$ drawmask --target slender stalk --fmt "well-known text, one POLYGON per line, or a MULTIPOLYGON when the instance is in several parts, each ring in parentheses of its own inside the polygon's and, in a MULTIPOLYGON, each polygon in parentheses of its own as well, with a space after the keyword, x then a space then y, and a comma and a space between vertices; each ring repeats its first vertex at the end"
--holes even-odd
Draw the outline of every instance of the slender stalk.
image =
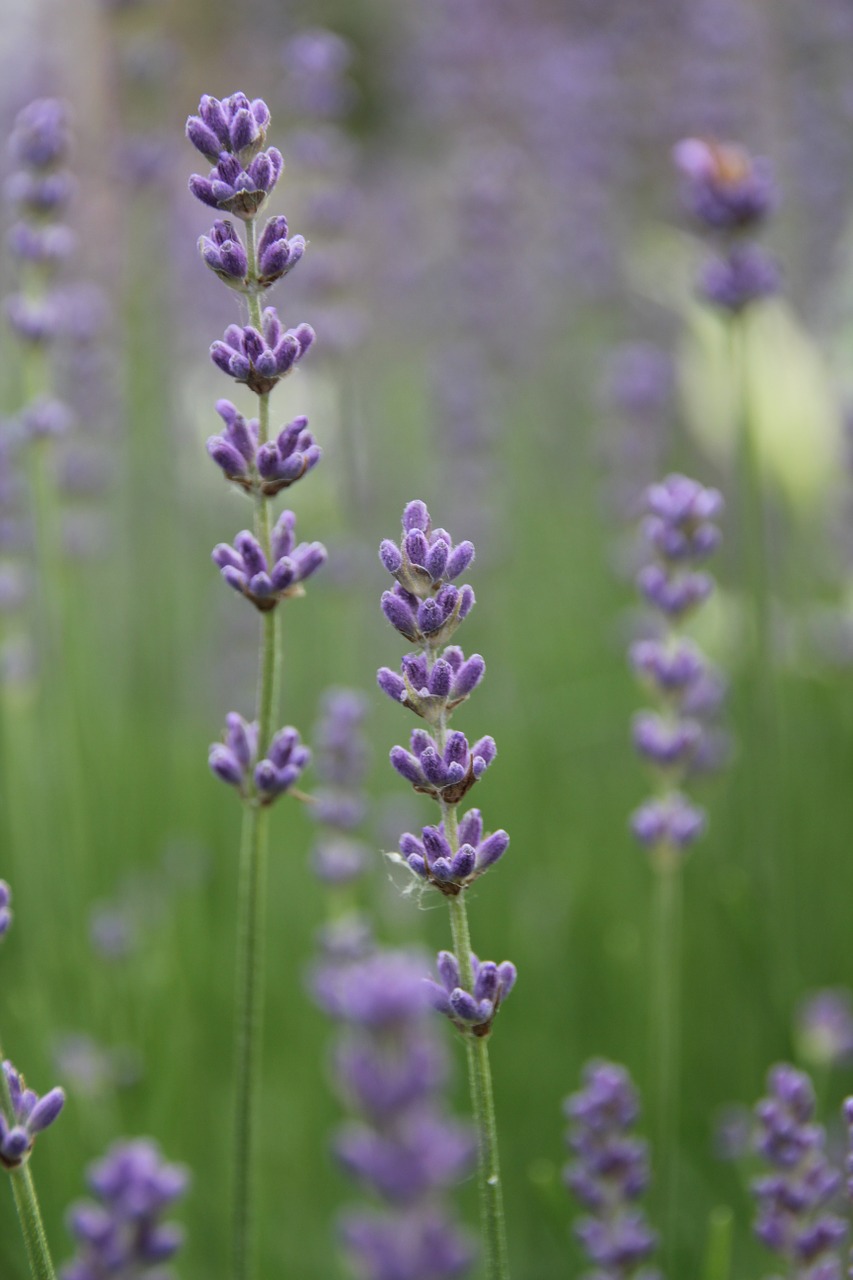
MULTIPOLYGON (((257 1108, 260 1079, 264 983, 265 930, 264 911, 267 865, 269 810, 251 799, 245 803, 239 859, 239 900, 238 907, 235 1105, 234 1118, 233 1253, 233 1280, 247 1280, 254 1273, 253 1206, 255 1183, 257 1108)), ((278 629, 275 609, 261 615, 257 697, 258 753, 262 757, 272 737, 277 698, 278 629)), ((258 495, 254 511, 255 534, 269 557, 271 532, 268 502, 258 495)), ((269 434, 269 393, 259 396, 259 443, 267 442, 269 434)), ((255 223, 246 223, 246 243, 250 280, 256 276, 255 223)), ((248 295, 250 322, 260 327, 260 302, 255 294, 248 295)))
POLYGON ((654 961, 650 1050, 654 1089, 657 1136, 656 1148, 666 1227, 665 1238, 672 1250, 677 1219, 677 1192, 678 1186, 677 1153, 678 1118, 680 1107, 680 1063, 682 867, 678 851, 662 845, 655 853, 653 865, 655 874, 653 911, 654 961))
MULTIPOLYGON (((478 1176, 481 1222, 485 1251, 485 1274, 488 1280, 508 1280, 510 1276, 496 1120, 487 1037, 476 1037, 468 1033, 465 1038, 469 1082, 478 1148, 478 1176)), ((459 962, 462 981, 467 990, 473 990, 473 973, 470 937, 464 893, 448 898, 454 950, 459 962)))
MULTIPOLYGON (((41 1216, 36 1190, 27 1162, 9 1172, 13 1195, 33 1280, 55 1280, 55 1272, 41 1216)), ((4 1057, 2 1046, 0 1044, 0 1089, 6 1115, 12 1116, 12 1103, 5 1071, 1 1070, 4 1057)))
POLYGON ((732 1237, 733 1233, 733 1214, 729 1206, 718 1206, 709 1214, 708 1235, 703 1273, 703 1280, 729 1280, 731 1269, 732 1237))

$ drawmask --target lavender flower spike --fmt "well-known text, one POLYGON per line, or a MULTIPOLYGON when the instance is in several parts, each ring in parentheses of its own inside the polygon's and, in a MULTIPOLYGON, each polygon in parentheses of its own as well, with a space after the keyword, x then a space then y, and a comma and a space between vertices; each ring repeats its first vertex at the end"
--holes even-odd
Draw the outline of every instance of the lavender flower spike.
POLYGON ((636 1203, 648 1187, 650 1178, 647 1143, 633 1135, 639 1114, 639 1099, 626 1069, 604 1061, 593 1061, 584 1068, 583 1090, 568 1097, 563 1108, 569 1123, 566 1141, 575 1159, 563 1170, 566 1184, 590 1215, 577 1224, 576 1233, 595 1269, 596 1280, 628 1280, 629 1276, 651 1280, 658 1273, 639 1269, 656 1249, 657 1238, 636 1203))
POLYGON ((162 1264, 172 1259, 183 1243, 183 1232, 174 1224, 162 1221, 163 1215, 185 1193, 189 1176, 183 1167, 165 1163, 155 1142, 145 1139, 115 1143, 103 1159, 88 1168, 88 1185, 96 1200, 79 1202, 71 1206, 67 1218, 68 1229, 77 1242, 77 1257, 61 1269, 60 1280, 101 1280, 105 1277, 149 1277, 153 1280, 169 1280, 162 1264))
POLYGON ((755 1106, 758 1129, 755 1143, 758 1153, 770 1164, 772 1172, 753 1181, 752 1190, 758 1206, 754 1232, 768 1249, 786 1259, 796 1280, 809 1280, 820 1275, 821 1280, 840 1280, 843 1273, 835 1253, 846 1232, 846 1223, 829 1210, 843 1179, 831 1166, 825 1154, 826 1139, 823 1127, 814 1123, 815 1100, 810 1078, 785 1063, 773 1068, 768 1075, 768 1095, 755 1106))
POLYGON ((0 940, 7 933, 11 925, 13 916, 11 908, 11 891, 7 882, 0 879, 0 940))
POLYGON ((2 1064, 11 1103, 11 1114, 0 1109, 0 1165, 10 1170, 19 1167, 29 1158, 37 1134, 51 1125, 57 1118, 64 1104, 65 1094, 61 1088, 54 1088, 41 1097, 33 1090, 26 1087, 24 1079, 8 1060, 2 1064))
POLYGON ((448 646, 430 667, 426 656, 421 654, 408 654, 403 656, 400 674, 383 667, 376 674, 379 687, 390 697, 434 725, 451 714, 477 688, 485 673, 485 662, 478 653, 467 660, 459 646, 448 646))

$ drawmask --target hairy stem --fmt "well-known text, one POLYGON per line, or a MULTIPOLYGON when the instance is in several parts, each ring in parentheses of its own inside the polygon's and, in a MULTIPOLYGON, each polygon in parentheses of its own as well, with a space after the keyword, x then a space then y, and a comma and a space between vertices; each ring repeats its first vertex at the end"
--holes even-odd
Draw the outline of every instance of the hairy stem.
MULTIPOLYGON (((488 1280, 509 1280, 509 1265, 496 1120, 487 1036, 479 1037, 466 1033, 465 1040, 470 1090, 478 1147, 478 1176, 481 1222, 485 1253, 485 1274, 488 1280)), ((454 950, 459 962, 463 986, 468 990, 474 990, 470 937, 464 893, 448 898, 454 950)))
MULTIPOLYGON (((260 1079, 264 982, 265 926, 264 917, 269 809, 250 799, 245 803, 240 850, 237 958, 236 1054, 233 1197, 233 1280, 249 1280, 254 1271, 253 1204, 255 1182, 257 1108, 260 1079)), ((257 696, 258 756, 263 758, 271 740, 276 711, 278 640, 276 609, 261 614, 257 696)), ((270 514, 267 499, 257 496, 254 517, 256 535, 269 559, 271 548, 270 514)), ((267 442, 269 434, 269 393, 259 396, 259 443, 267 442)), ((246 242, 250 281, 256 277, 255 223, 247 222, 246 242)), ((260 327, 260 302, 254 293, 248 299, 250 322, 260 327)))
POLYGON ((653 916, 654 970, 652 987, 651 1050, 657 1135, 657 1155, 665 1221, 665 1235, 669 1249, 673 1247, 677 1213, 677 1142, 680 1093, 680 1047, 682 870, 678 852, 666 846, 656 850, 653 916))

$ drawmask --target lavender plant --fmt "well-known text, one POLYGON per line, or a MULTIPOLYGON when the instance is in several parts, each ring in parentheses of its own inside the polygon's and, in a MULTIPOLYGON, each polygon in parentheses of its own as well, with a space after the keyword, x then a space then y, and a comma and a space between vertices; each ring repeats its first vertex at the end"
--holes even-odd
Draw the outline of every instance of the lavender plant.
MULTIPOLYGON (((634 747, 650 767, 656 782, 656 794, 631 816, 632 833, 648 852, 655 879, 655 966, 651 994, 653 1016, 650 1040, 654 1062, 656 1115, 665 1191, 673 1201, 676 1183, 673 1165, 678 1111, 680 972, 681 869, 685 852, 705 827, 705 815, 681 789, 694 761, 700 756, 706 735, 702 720, 693 708, 703 706, 702 691, 713 679, 712 669, 698 647, 682 634, 683 621, 711 594, 714 579, 698 566, 717 548, 721 535, 715 522, 724 507, 720 493, 675 473, 646 491, 643 536, 652 560, 641 569, 636 582, 646 602, 656 611, 656 636, 633 643, 630 652, 632 666, 656 700, 658 709, 639 712, 633 722, 634 747)), ((671 1202, 669 1227, 675 1211, 671 1202)))
MULTIPOLYGON (((4 1060, 3 1049, 0 1043, 0 1166, 9 1172, 12 1191, 30 1268, 32 1280, 55 1280, 55 1272, 43 1224, 36 1190, 29 1166, 29 1161, 37 1135, 54 1123, 63 1107, 66 1096, 61 1088, 53 1088, 41 1097, 26 1084, 22 1076, 8 1060, 4 1060)), ((5 881, 0 880, 0 942, 9 930, 12 918, 10 889, 5 881)))
POLYGON ((814 1121, 815 1107, 814 1091, 808 1076, 783 1063, 771 1069, 768 1076, 768 1095, 756 1104, 756 1150, 771 1168, 769 1173, 754 1180, 751 1188, 758 1206, 754 1232, 764 1245, 783 1259, 793 1280, 840 1280, 844 1272, 837 1250, 847 1231, 847 1223, 831 1210, 843 1180, 827 1158, 825 1129, 814 1121))
POLYGON ((88 1186, 95 1199, 78 1202, 70 1207, 67 1217, 68 1230, 77 1243, 77 1256, 60 1270, 60 1280, 168 1280, 173 1274, 162 1266, 176 1255, 183 1242, 183 1232, 175 1224, 162 1221, 163 1216, 186 1191, 189 1176, 183 1167, 169 1164, 163 1159, 156 1143, 147 1139, 116 1142, 101 1160, 90 1166, 87 1175, 88 1186))
POLYGON ((446 1059, 433 1031, 420 958, 406 953, 379 949, 362 958, 335 962, 330 957, 316 970, 313 986, 317 1001, 343 1025, 333 1061, 339 1095, 356 1116, 339 1130, 334 1149, 341 1166, 359 1185, 379 1199, 381 1208, 361 1207, 347 1211, 340 1221, 340 1237, 356 1274, 368 1280, 448 1280, 468 1273, 474 1258, 470 1243, 457 1227, 443 1194, 469 1170, 474 1146, 470 1131, 444 1116, 442 1104, 447 1072, 446 1059))
POLYGON ((640 1111, 638 1094, 624 1067, 604 1061, 589 1062, 583 1071, 583 1089, 567 1098, 563 1108, 569 1123, 566 1140, 574 1159, 564 1167, 565 1183, 590 1215, 577 1224, 576 1233, 594 1270, 589 1273, 590 1280, 654 1280, 660 1274, 644 1265, 655 1251, 658 1240, 638 1202, 650 1183, 649 1153, 646 1142, 634 1134, 640 1111))
POLYGON ((516 978, 513 964, 481 963, 472 951, 464 890, 499 860, 510 842, 504 831, 484 837, 480 813, 473 809, 460 818, 459 804, 497 756, 494 740, 487 735, 470 745, 464 733, 449 729, 450 717, 481 680, 486 666, 478 654, 467 660, 456 646, 445 647, 475 602, 472 587, 453 585, 474 559, 474 545, 466 540, 455 545, 445 529, 433 528, 427 505, 418 500, 408 503, 402 517, 403 534, 399 546, 386 539, 380 546, 380 560, 396 582, 382 597, 382 610, 390 624, 418 650, 403 657, 400 673, 382 667, 377 677, 381 690, 424 720, 429 727, 412 731, 409 750, 396 745, 389 754, 393 768, 417 791, 437 801, 441 816, 440 825, 423 828, 420 838, 408 832, 401 837, 399 858, 417 884, 436 889, 448 900, 454 951, 439 955, 440 984, 432 984, 435 1001, 464 1037, 477 1138, 480 1199, 487 1275, 493 1280, 507 1280, 509 1269, 496 1124, 488 1044, 494 1018, 516 978))
POLYGON ((239 792, 244 808, 241 848, 237 972, 237 1027, 234 1154, 233 1267, 237 1280, 253 1274, 252 1200, 263 979, 263 917, 269 805, 293 788, 310 755, 291 726, 275 733, 278 672, 277 619, 280 602, 303 595, 303 583, 321 566, 327 553, 320 543, 296 544, 295 513, 286 510, 272 526, 270 498, 293 485, 316 464, 320 453, 302 417, 276 431, 271 430, 270 395, 280 380, 294 370, 313 342, 314 332, 307 323, 285 330, 274 307, 260 305, 265 292, 297 266, 305 247, 302 236, 289 236, 286 218, 274 215, 259 229, 259 218, 284 166, 279 150, 265 145, 270 113, 265 103, 238 93, 221 100, 205 95, 185 128, 190 142, 213 166, 208 175, 192 175, 189 189, 202 202, 222 215, 198 244, 204 263, 246 302, 249 324, 231 324, 210 349, 215 366, 257 397, 257 418, 245 418, 229 400, 216 404, 225 429, 208 442, 209 453, 227 480, 253 501, 253 528, 216 547, 212 556, 226 582, 253 604, 260 614, 260 652, 256 717, 250 723, 235 713, 228 715, 223 743, 211 746, 210 765, 216 775, 239 792), (232 218, 244 224, 243 237, 232 218))

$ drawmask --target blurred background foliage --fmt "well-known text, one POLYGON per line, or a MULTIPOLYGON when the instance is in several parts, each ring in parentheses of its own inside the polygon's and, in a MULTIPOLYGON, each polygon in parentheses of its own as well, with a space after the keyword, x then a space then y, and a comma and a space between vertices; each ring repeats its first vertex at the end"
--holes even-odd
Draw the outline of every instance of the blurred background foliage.
MULTIPOLYGON (((730 679, 728 766, 701 788, 711 827, 686 866, 678 1275, 699 1274, 710 1213, 727 1204, 737 1217, 733 1275, 759 1274, 743 1172, 714 1149, 720 1109, 758 1097, 769 1064, 796 1054, 791 1018, 809 990, 853 984, 853 683, 851 488, 846 427, 853 306, 853 13, 845 0, 659 0, 641 5, 609 0, 355 0, 325 3, 6 0, 0 50, 0 120, 40 93, 66 95, 75 111, 78 251, 72 275, 97 287, 100 321, 85 351, 70 352, 64 377, 97 484, 66 491, 65 648, 59 676, 72 710, 73 735, 39 695, 45 653, 27 612, 4 615, 0 872, 15 888, 16 926, 1 955, 3 1044, 38 1088, 63 1083, 70 1105, 35 1163, 56 1257, 64 1258, 62 1208, 82 1191, 82 1169, 115 1135, 149 1133, 195 1173, 181 1277, 220 1275, 225 1241, 238 805, 208 774, 205 751, 229 709, 251 712, 255 621, 210 566, 209 549, 245 523, 244 510, 203 452, 225 386, 205 353, 236 309, 196 256, 195 239, 210 223, 185 188, 195 161, 182 130, 201 93, 264 96, 288 167, 274 207, 311 241, 304 267, 274 295, 288 325, 309 319, 319 333, 316 351, 276 398, 281 421, 304 411, 326 452, 314 479, 293 497, 303 536, 329 544, 330 566, 285 613, 284 717, 308 733, 328 684, 354 684, 372 697, 371 841, 377 851, 368 904, 388 940, 447 946, 446 913, 428 898, 402 897, 380 852, 429 813, 387 768, 387 750, 412 727, 375 688, 375 668, 398 663, 401 643, 379 614, 378 539, 395 535, 404 502, 422 496, 439 524, 477 543, 476 606, 462 643, 487 658, 488 677, 457 725, 496 738, 501 756, 476 795, 488 826, 510 830, 511 853, 471 895, 472 935, 481 954, 518 963, 520 983, 495 1032, 493 1054, 515 1275, 544 1280, 581 1271, 561 1181, 561 1102, 589 1055, 614 1056, 648 1089, 656 1051, 648 1036, 651 876, 625 825, 648 784, 629 747, 629 719, 640 702, 623 655, 637 624, 632 526, 642 485, 676 467, 735 495, 732 390, 721 323, 691 300, 699 246, 683 227, 670 160, 672 144, 689 133, 739 140, 772 160, 784 197, 769 238, 785 269, 784 299, 764 305, 749 327, 750 378, 771 530, 773 724, 755 713, 761 658, 752 642, 738 503, 729 503, 719 595, 701 638, 730 679), (294 38, 321 25, 346 40, 336 72, 312 64, 294 38)), ((313 828, 298 803, 274 810, 264 1097, 261 1274, 336 1275, 333 1216, 349 1192, 327 1153, 337 1109, 327 1083, 329 1028, 304 991, 324 896, 306 868, 313 828)), ((0 1274, 24 1280, 10 1197, 0 1197, 0 1274)), ((850 1067, 826 1070, 818 1084, 827 1122, 853 1081, 850 1067)), ((16 349, 2 333, 2 412, 16 410, 16 349)), ((460 1193, 473 1218, 473 1186, 460 1193)))

